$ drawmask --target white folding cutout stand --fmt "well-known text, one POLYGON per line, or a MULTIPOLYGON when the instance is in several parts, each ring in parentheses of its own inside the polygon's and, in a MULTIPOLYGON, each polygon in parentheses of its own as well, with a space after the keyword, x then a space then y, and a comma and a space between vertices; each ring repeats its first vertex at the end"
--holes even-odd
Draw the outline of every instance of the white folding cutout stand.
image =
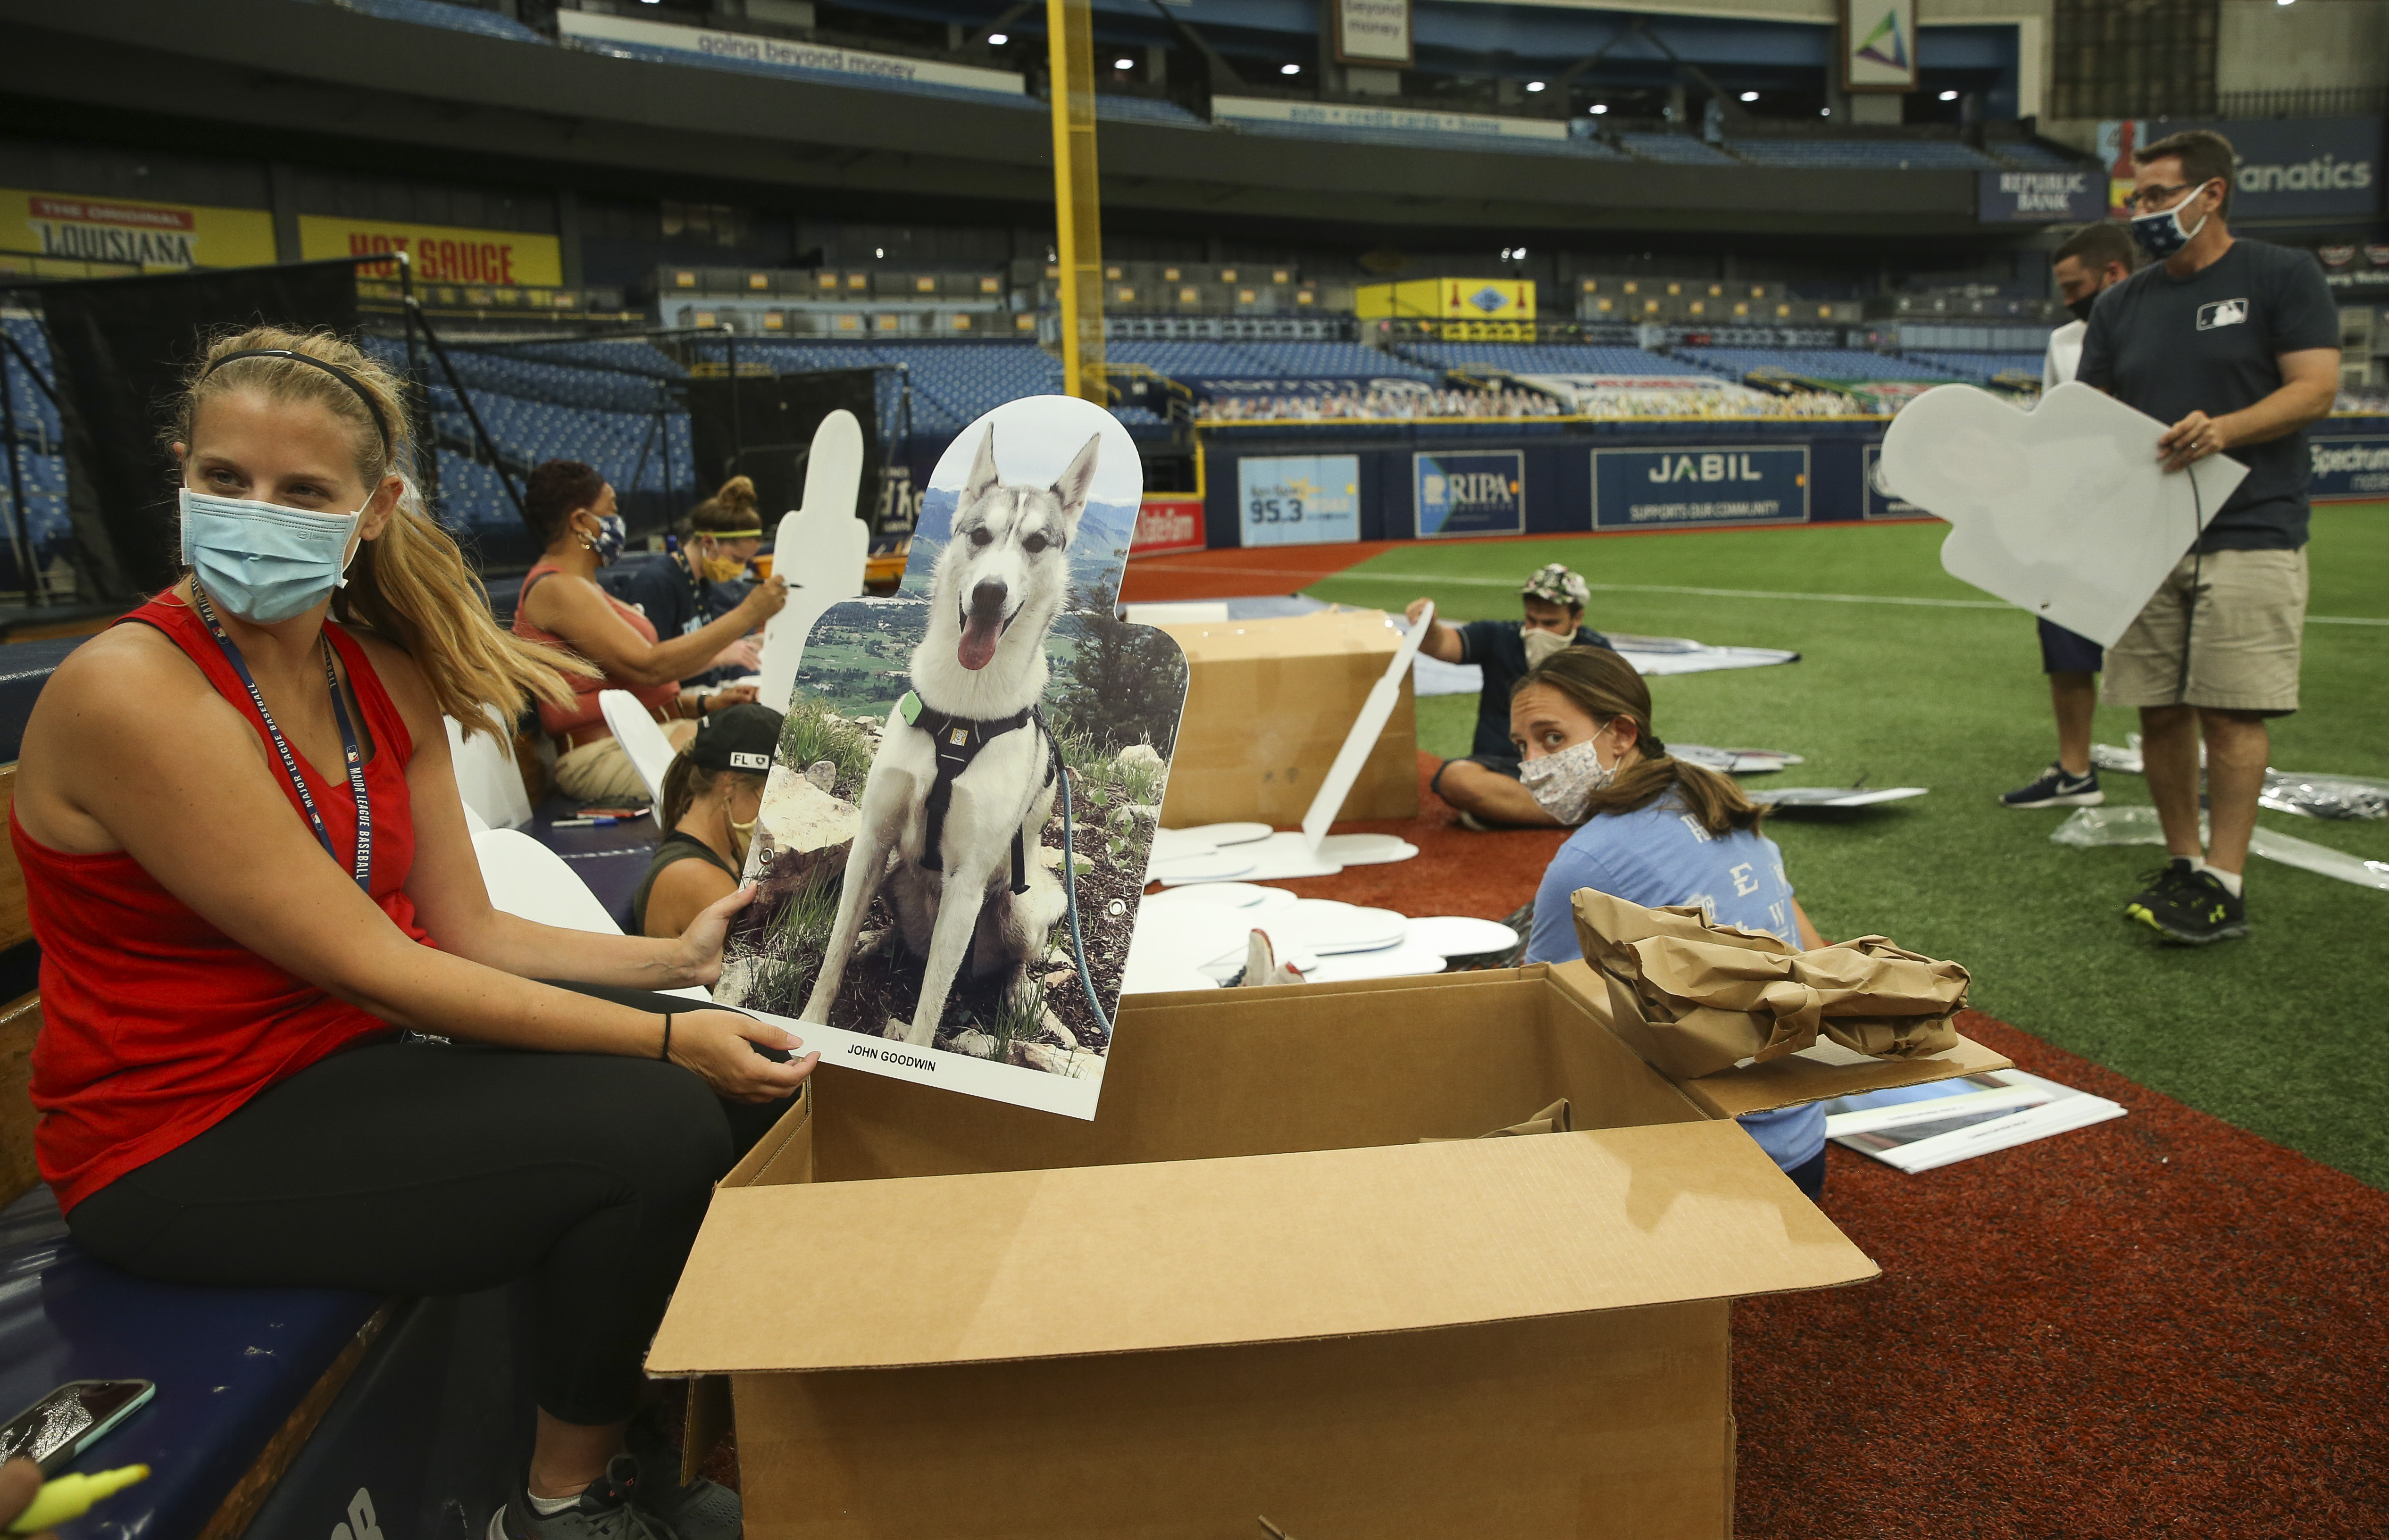
MULTIPOLYGON (((476 855, 492 904, 499 910, 550 926, 608 935, 620 935, 622 930, 594 894, 562 858, 529 835, 512 829, 477 831, 474 835, 476 855)), ((710 1000, 710 994, 700 986, 659 992, 691 999, 710 1000)))
POLYGON ((2068 381, 2046 394, 2029 414, 1972 386, 1944 385, 1922 393, 1897 414, 1884 437, 1878 465, 1884 489, 1950 523, 1941 562, 1949 574, 2105 646, 2113 646, 2141 611, 2169 571, 2248 473, 2245 465, 2226 456, 2208 456, 2181 472, 2165 473, 2157 459, 2157 440, 2167 426, 2087 385, 2068 381))
POLYGON ((649 791, 652 818, 661 826, 664 779, 676 751, 645 706, 628 691, 609 690, 599 692, 600 706, 605 720, 623 747, 633 767, 649 791))
POLYGON ((832 606, 863 595, 870 536, 869 526, 857 516, 864 448, 858 420, 843 409, 830 413, 816 428, 808 459, 802 508, 786 513, 779 524, 774 543, 773 574, 788 581, 788 604, 764 625, 757 700, 775 710, 786 711, 792 698, 807 635, 819 617, 832 606))
POLYGON ((491 709, 492 730, 466 738, 460 721, 443 716, 452 755, 452 767, 462 800, 468 810, 491 828, 519 828, 532 821, 532 809, 521 773, 514 758, 511 729, 495 711, 491 709))
POLYGON ((1147 897, 1126 962, 1124 993, 1148 993, 1208 988, 1233 982, 1246 965, 1250 934, 1257 929, 1269 936, 1273 954, 1309 983, 1428 974, 1443 971, 1451 958, 1503 952, 1518 944, 1517 932, 1497 922, 1456 916, 1411 919, 1390 910, 1297 897, 1288 890, 1238 882, 1180 885, 1147 897))
POLYGON ((1169 886, 1222 881, 1259 882, 1335 874, 1348 865, 1386 863, 1415 857, 1418 848, 1394 834, 1327 834, 1399 701, 1403 681, 1435 617, 1431 603, 1404 634, 1384 674, 1374 684, 1306 812, 1300 831, 1274 833, 1258 823, 1217 824, 1159 833, 1150 860, 1147 878, 1169 886))

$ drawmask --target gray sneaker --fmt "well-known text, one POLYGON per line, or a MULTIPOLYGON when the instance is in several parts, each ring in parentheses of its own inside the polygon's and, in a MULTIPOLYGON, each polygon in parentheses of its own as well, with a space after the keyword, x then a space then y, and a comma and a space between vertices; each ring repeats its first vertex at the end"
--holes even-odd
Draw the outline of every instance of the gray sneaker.
POLYGON ((682 1540, 739 1540, 743 1527, 743 1506, 739 1494, 701 1476, 683 1484, 676 1480, 682 1466, 681 1451, 671 1446, 664 1431, 661 1404, 651 1403, 635 1417, 626 1433, 626 1447, 638 1463, 643 1477, 632 1494, 633 1504, 662 1521, 682 1540))
POLYGON ((493 1514, 487 1530, 487 1540, 674 1540, 673 1529, 632 1500, 639 1483, 639 1463, 629 1455, 618 1455, 609 1462, 605 1475, 586 1488, 572 1506, 555 1515, 541 1515, 530 1506, 525 1487, 518 1483, 503 1508, 493 1514))

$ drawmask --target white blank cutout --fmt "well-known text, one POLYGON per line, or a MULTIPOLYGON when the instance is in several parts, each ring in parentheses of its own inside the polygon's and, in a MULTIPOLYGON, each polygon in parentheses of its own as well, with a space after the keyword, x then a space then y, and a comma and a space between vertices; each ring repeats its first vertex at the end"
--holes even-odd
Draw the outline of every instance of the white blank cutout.
POLYGON ((1372 689, 1302 821, 1302 832, 1315 856, 1378 738, 1398 705, 1403 681, 1411 669, 1424 638, 1435 621, 1435 606, 1429 602, 1402 639, 1384 674, 1372 689))
POLYGON ((864 445, 857 418, 842 408, 825 416, 815 431, 808 460, 802 508, 786 513, 776 530, 773 572, 789 583, 788 604, 764 625, 758 702, 784 713, 791 702, 806 639, 812 626, 829 607, 863 595, 870 528, 857 515, 864 445))
POLYGON ((676 751, 648 710, 633 694, 620 690, 600 691, 599 701, 604 718, 648 790, 653 818, 660 828, 663 809, 662 783, 676 751))
POLYGON ((2156 445, 2166 426, 2088 385, 2069 381, 2046 394, 2029 414, 1972 386, 1944 385, 1924 392, 1897 413, 1884 437, 1878 465, 1884 490, 1951 523, 1940 554, 1950 575, 2108 647, 2123 635, 2196 536, 2247 475, 2247 466, 2227 456, 2212 455, 2176 474, 2161 470, 2156 445))
POLYGON ((452 755, 452 766, 465 808, 491 828, 519 828, 532 820, 532 808, 514 757, 512 727, 493 708, 490 710, 492 730, 466 738, 461 722, 443 716, 452 755))

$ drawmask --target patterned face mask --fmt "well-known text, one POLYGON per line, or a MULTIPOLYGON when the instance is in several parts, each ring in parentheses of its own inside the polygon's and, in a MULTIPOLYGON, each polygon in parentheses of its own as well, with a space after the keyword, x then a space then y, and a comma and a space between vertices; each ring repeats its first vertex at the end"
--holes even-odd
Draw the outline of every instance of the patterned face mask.
POLYGON ((1591 795, 1616 782, 1617 766, 1602 764, 1597 752, 1598 735, 1591 739, 1522 763, 1519 777, 1537 803, 1561 823, 1571 826, 1584 822, 1591 795))

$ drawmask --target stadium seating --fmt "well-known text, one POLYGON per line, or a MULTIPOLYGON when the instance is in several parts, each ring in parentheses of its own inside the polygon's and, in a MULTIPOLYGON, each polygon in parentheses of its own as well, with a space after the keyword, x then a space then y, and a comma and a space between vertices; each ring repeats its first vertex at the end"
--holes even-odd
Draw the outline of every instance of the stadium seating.
POLYGON ((1735 164, 1734 159, 1713 146, 1688 134, 1657 133, 1621 133, 1615 135, 1616 143, 1637 159, 1670 164, 1726 166, 1735 164))
POLYGON ((2078 155, 2034 141, 2025 140, 1994 143, 1985 147, 2000 160, 2020 169, 2034 170, 2078 170, 2092 167, 2094 163, 2078 155))
POLYGON ((1325 140, 1409 149, 1498 149, 1502 152, 1612 160, 1627 159, 1616 147, 1596 138, 1535 138, 1439 131, 1367 127, 1313 122, 1279 122, 1262 120, 1237 119, 1231 124, 1234 132, 1311 142, 1325 140))
POLYGON ((1826 380, 1946 380, 1956 376, 1948 370, 1914 360, 1856 349, 1809 349, 1702 348, 1687 346, 1680 350, 1680 356, 1737 377, 1759 370, 1772 370, 1796 376, 1826 380))
POLYGON ((1098 94, 1095 99, 1098 120, 1108 121, 1134 121, 1199 129, 1208 128, 1208 123, 1195 113, 1173 101, 1158 98, 1105 94, 1098 94))
POLYGON ((1609 375, 1646 376, 1664 375, 1703 375, 1709 372, 1680 358, 1638 348, 1491 342, 1433 342, 1408 345, 1406 351, 1446 367, 1477 364, 1521 374, 1609 375))
POLYGON ((2045 353, 2041 351, 2025 352, 1954 351, 1937 350, 1907 353, 1911 361, 1957 375, 1987 380, 2004 376, 2025 375, 2037 380, 2041 377, 2045 353))
POLYGON ((1731 150, 1744 160, 1759 165, 1791 168, 1908 170, 2002 170, 2000 162, 1962 143, 1949 140, 1833 140, 1744 138, 1731 141, 1731 150))
POLYGON ((336 0, 342 7, 388 19, 400 20, 476 33, 485 36, 546 45, 550 41, 534 30, 506 16, 465 5, 444 3, 441 0, 336 0))
MULTIPOLYGON (((4 363, 16 423, 17 472, 24 493, 27 533, 37 552, 47 551, 68 537, 70 527, 66 504, 67 487, 58 411, 45 388, 10 350, 4 363)), ((25 317, 8 317, 5 323, 7 336, 27 351, 46 380, 50 359, 46 337, 37 323, 25 317)), ((16 533, 13 510, 0 521, 0 541, 13 549, 16 533)), ((0 508, 5 508, 10 487, 5 465, 0 465, 0 508)))

